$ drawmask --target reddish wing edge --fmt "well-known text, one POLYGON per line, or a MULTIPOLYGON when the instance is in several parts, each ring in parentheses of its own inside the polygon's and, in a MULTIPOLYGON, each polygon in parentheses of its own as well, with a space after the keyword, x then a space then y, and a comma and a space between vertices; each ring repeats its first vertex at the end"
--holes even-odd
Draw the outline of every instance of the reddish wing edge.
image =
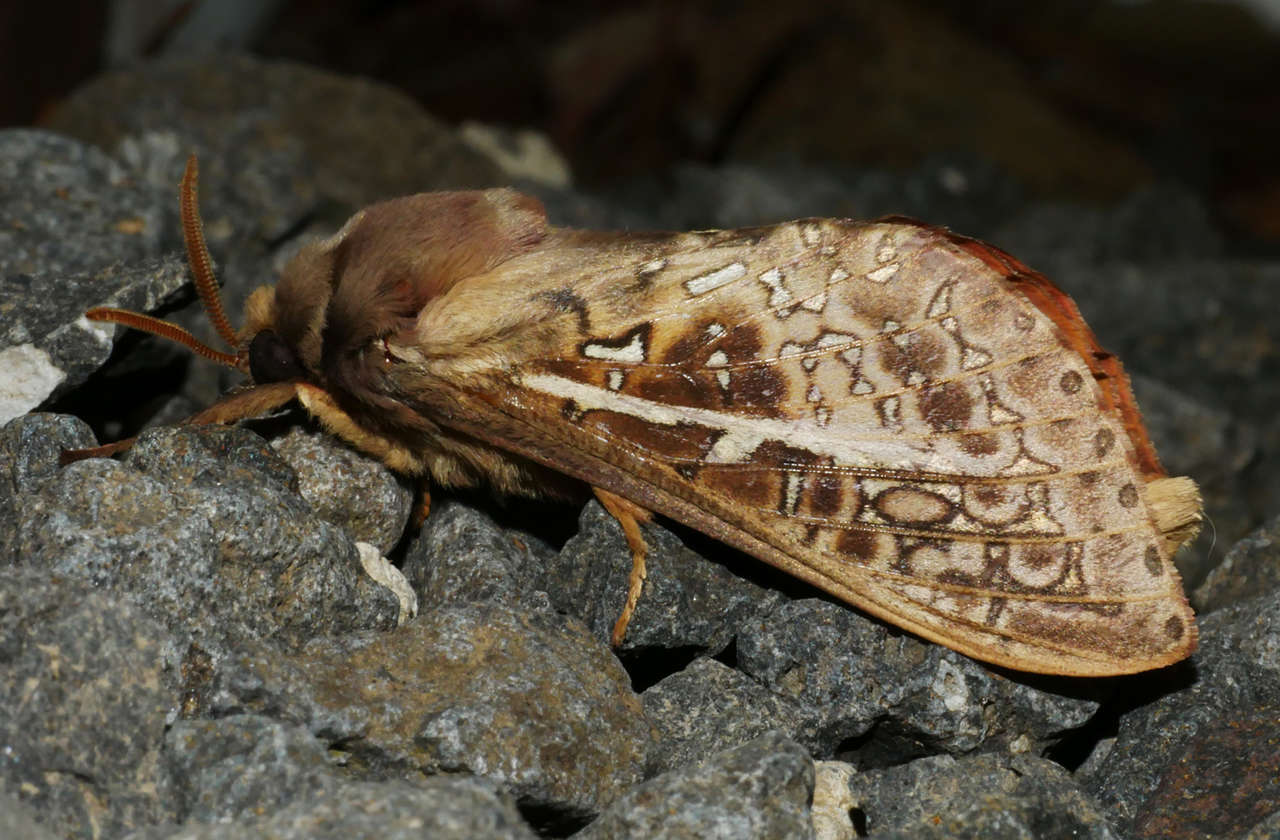
POLYGON ((1118 357, 1102 348, 1071 297, 1045 276, 996 246, 906 216, 889 216, 878 220, 913 225, 938 233, 1004 276, 1022 295, 1057 326, 1066 345, 1085 361, 1100 389, 1104 410, 1118 414, 1136 453, 1138 469, 1143 478, 1150 481, 1167 475, 1149 438, 1128 378, 1118 357))
POLYGON ((1000 249, 985 243, 952 234, 953 241, 994 268, 1005 272, 1007 280, 1015 284, 1026 298, 1057 325, 1069 345, 1088 365, 1103 394, 1105 410, 1118 412, 1136 453, 1142 476, 1149 481, 1166 475, 1147 433, 1128 378, 1118 357, 1101 348, 1095 335, 1083 318, 1073 299, 1047 278, 1000 249))

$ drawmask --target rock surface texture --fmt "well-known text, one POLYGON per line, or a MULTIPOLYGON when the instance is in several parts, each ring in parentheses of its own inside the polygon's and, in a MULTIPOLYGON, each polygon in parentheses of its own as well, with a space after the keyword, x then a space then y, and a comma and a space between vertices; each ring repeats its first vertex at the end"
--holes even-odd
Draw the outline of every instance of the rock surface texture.
MULTIPOLYGON (((174 188, 187 152, 200 153, 203 220, 234 321, 249 287, 271 279, 302 239, 329 234, 358 206, 394 193, 503 184, 502 166, 392 89, 295 65, 239 58, 146 64, 102 78, 71 96, 43 130, 0 130, 0 546, 0 835, 42 838, 708 838, 1280 836, 1280 479, 1274 454, 1280 431, 1280 350, 1273 327, 1280 262, 1230 256, 1195 195, 1170 185, 1140 187, 1106 205, 1083 207, 1030 199, 995 169, 942 160, 897 173, 743 162, 668 171, 661 193, 639 182, 595 194, 535 185, 554 222, 588 227, 709 228, 805 216, 909 213, 997 243, 1072 293, 1106 347, 1126 360, 1166 465, 1201 482, 1221 545, 1200 541, 1178 561, 1200 612, 1200 651, 1164 671, 1105 680, 1046 678, 992 668, 877 621, 704 536, 662 521, 647 527, 649 581, 622 646, 608 643, 631 569, 625 536, 604 508, 434 491, 432 514, 415 528, 416 487, 337 442, 295 410, 230 428, 173 425, 234 382, 211 366, 80 317, 89 306, 160 312, 208 336, 186 283, 174 188), (60 452, 143 431, 124 456, 59 465, 60 452)), ((743 128, 742 149, 773 148, 767 109, 743 128)), ((811 82, 830 70, 825 52, 802 69, 811 82)))

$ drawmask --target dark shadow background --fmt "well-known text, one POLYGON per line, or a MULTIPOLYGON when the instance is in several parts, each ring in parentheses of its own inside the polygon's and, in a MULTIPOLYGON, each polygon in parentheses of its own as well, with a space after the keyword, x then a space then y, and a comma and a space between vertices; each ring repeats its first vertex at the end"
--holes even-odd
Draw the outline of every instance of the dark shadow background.
POLYGON ((614 2, 507 0, 205 2, 49 0, 33 2, 0 3, 0 125, 38 124, 73 87, 109 67, 152 56, 232 47, 383 80, 408 93, 439 118, 541 128, 568 155, 577 181, 587 187, 662 168, 674 162, 833 162, 863 167, 908 167, 941 152, 995 163, 1041 197, 1106 202, 1156 180, 1177 179, 1201 194, 1238 251, 1280 251, 1280 92, 1280 13, 1270 24, 1242 3, 1177 0, 1027 4, 1013 0, 913 0, 893 3, 750 0, 746 2, 614 2))

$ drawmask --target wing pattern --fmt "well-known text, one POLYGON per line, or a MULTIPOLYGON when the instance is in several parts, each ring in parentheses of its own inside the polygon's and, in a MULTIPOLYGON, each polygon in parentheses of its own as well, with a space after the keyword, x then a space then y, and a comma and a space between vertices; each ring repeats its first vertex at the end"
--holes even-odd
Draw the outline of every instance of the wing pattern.
POLYGON ((548 331, 559 340, 522 343, 490 399, 493 409, 528 425, 527 440, 510 446, 531 455, 570 449, 592 454, 598 466, 577 471, 591 483, 623 493, 638 482, 652 489, 658 510, 714 534, 895 624, 983 659, 1058 673, 1114 673, 1179 659, 1195 642, 1194 622, 1152 511, 1123 420, 1104 408, 1091 370, 1055 324, 997 270, 933 229, 911 224, 819 220, 755 229, 649 238, 602 262, 589 247, 560 249, 562 264, 505 265, 503 281, 533 288, 528 299, 574 315, 574 329, 548 331))

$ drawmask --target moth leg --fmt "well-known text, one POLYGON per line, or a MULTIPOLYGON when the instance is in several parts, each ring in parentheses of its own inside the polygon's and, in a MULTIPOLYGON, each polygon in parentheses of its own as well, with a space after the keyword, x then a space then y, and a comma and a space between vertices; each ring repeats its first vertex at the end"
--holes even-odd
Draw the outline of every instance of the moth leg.
POLYGON ((611 642, 614 647, 620 646, 640 597, 646 576, 645 560, 648 548, 640 529, 640 523, 651 523, 653 516, 652 512, 630 501, 598 487, 592 487, 593 491, 608 513, 616 519, 622 528, 629 547, 632 552, 632 564, 626 601, 612 632, 611 642))
POLYGON ((65 466, 74 462, 90 458, 105 458, 128 449, 135 443, 137 437, 131 437, 118 441, 93 447, 62 450, 59 457, 59 465, 65 466))
POLYGON ((298 400, 309 413, 318 420, 325 429, 364 453, 380 460, 393 470, 409 475, 422 475, 428 470, 422 457, 400 443, 388 437, 372 433, 362 427, 340 407, 331 394, 316 386, 305 383, 296 383, 291 386, 296 389, 298 400))
POLYGON ((428 480, 424 478, 417 483, 415 503, 412 508, 410 520, 410 527, 414 530, 421 528, 429 515, 431 507, 431 498, 428 480))
MULTIPOLYGON (((209 407, 181 421, 185 425, 226 424, 261 415, 279 408, 296 397, 297 384, 284 382, 255 386, 230 393, 209 407)), ((90 448, 65 450, 60 455, 60 464, 64 465, 87 458, 108 457, 133 447, 137 437, 130 438, 90 448)))

